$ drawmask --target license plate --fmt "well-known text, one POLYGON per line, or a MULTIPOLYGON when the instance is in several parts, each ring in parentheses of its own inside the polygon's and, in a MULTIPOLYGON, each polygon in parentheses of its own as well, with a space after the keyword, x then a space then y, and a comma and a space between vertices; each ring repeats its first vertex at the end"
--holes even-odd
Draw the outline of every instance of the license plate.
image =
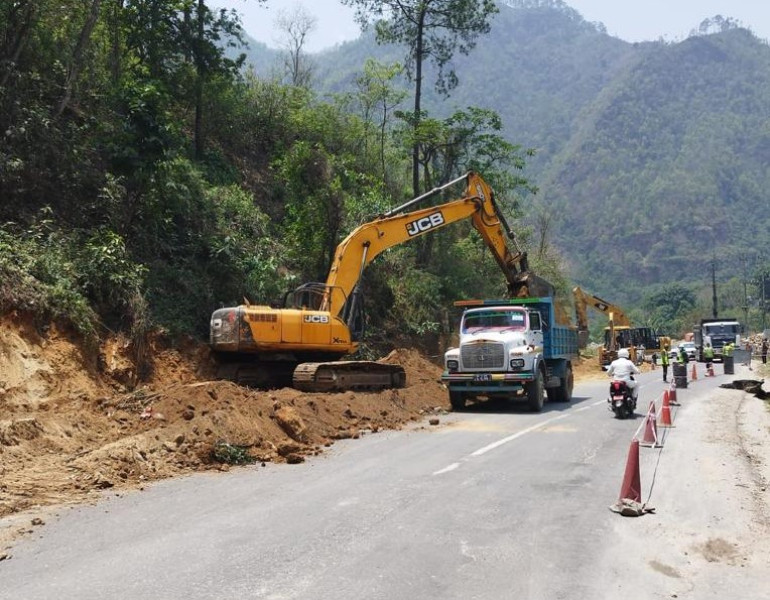
POLYGON ((474 382, 488 382, 492 381, 492 375, 488 373, 480 373, 474 375, 474 382))

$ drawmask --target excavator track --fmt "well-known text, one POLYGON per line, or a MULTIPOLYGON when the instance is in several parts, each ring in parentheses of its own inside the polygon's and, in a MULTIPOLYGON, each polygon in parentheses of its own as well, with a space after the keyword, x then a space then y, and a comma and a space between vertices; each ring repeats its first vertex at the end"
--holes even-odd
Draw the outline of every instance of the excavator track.
POLYGON ((295 368, 293 376, 293 387, 302 391, 317 392, 356 390, 377 390, 406 387, 406 377, 405 370, 399 365, 394 365, 369 361, 334 361, 318 363, 301 363, 295 368))
POLYGON ((249 360, 241 358, 234 360, 225 355, 223 359, 221 356, 216 369, 215 379, 231 381, 239 385, 261 389, 272 389, 292 386, 292 375, 295 363, 278 361, 260 362, 255 359, 249 360))

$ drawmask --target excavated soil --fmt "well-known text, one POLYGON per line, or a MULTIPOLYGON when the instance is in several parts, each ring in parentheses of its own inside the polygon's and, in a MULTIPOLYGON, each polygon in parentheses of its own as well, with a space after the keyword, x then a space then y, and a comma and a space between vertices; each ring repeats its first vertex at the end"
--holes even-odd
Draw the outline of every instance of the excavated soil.
MULTIPOLYGON (((137 386, 129 341, 119 336, 111 337, 99 349, 86 350, 71 336, 51 326, 43 335, 28 319, 12 313, 0 321, 0 517, 43 507, 94 500, 107 489, 116 491, 140 488, 148 482, 205 470, 227 470, 234 464, 249 462, 295 463, 320 453, 336 440, 357 437, 384 429, 397 429, 431 415, 435 418, 449 410, 448 396, 440 381, 441 367, 411 349, 396 349, 381 361, 403 365, 408 376, 405 389, 366 393, 307 393, 287 388, 263 392, 212 379, 213 365, 207 346, 191 342, 172 347, 159 336, 150 343, 151 376, 137 386)), ((576 379, 605 376, 593 361, 577 362, 576 379)), ((0 552, 9 539, 0 537, 0 552)))

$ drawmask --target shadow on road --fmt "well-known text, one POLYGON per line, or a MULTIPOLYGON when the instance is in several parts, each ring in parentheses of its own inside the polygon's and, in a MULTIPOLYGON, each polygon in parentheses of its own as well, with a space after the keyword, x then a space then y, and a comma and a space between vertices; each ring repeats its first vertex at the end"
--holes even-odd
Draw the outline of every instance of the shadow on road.
POLYGON ((540 414, 564 412, 569 410, 593 398, 576 396, 569 402, 546 402, 543 407, 542 411, 538 413, 533 412, 527 403, 526 399, 514 400, 500 398, 496 398, 473 400, 468 400, 466 406, 461 410, 453 410, 453 412, 485 414, 540 414))

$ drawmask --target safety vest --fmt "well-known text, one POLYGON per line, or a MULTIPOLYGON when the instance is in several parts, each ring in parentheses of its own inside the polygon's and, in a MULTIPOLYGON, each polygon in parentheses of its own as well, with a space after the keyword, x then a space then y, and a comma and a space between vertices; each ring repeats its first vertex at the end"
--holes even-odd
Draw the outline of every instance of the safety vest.
POLYGON ((726 356, 731 356, 733 352, 733 347, 732 343, 728 343, 724 345, 723 350, 723 355, 726 356))
POLYGON ((714 352, 713 348, 709 346, 709 347, 704 348, 703 353, 705 358, 709 360, 713 359, 714 357, 714 352))
POLYGON ((669 359, 668 352, 665 348, 661 353, 661 364, 664 365, 668 365, 669 363, 669 359))

